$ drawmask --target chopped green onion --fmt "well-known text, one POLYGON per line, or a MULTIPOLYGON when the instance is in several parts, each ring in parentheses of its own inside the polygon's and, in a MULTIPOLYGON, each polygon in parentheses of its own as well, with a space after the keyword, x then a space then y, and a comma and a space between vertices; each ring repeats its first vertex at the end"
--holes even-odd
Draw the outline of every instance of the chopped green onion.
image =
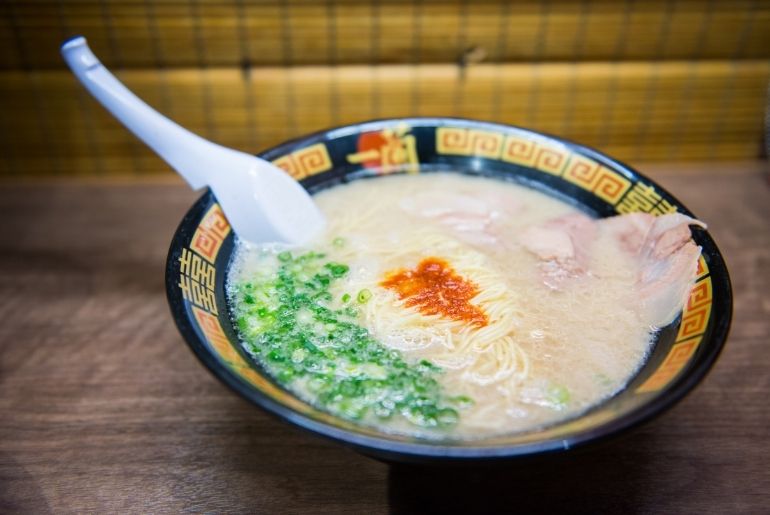
POLYGON ((294 350, 291 356, 291 361, 294 363, 301 363, 305 358, 307 354, 306 350, 299 348, 301 349, 298 349, 294 350))
POLYGON ((347 265, 336 263, 327 263, 325 266, 336 279, 343 276, 349 271, 349 267, 347 265))
POLYGON ((456 404, 459 408, 465 408, 473 405, 474 401, 468 396, 461 395, 449 399, 452 403, 456 404))
POLYGON ((357 295, 357 299, 358 303, 364 304, 365 303, 369 300, 371 299, 372 295, 371 291, 368 289, 362 289, 357 295))
MULTIPOLYGON (((293 256, 288 250, 277 255, 278 264, 275 274, 261 272, 234 290, 235 320, 245 348, 280 382, 291 388, 295 384, 306 384, 308 391, 312 391, 319 405, 330 412, 355 420, 385 419, 399 416, 419 426, 442 428, 457 424, 459 410, 473 402, 467 397, 447 398, 437 378, 442 369, 426 360, 408 364, 398 351, 386 348, 364 327, 357 324, 361 309, 348 304, 353 298, 349 292, 340 296, 344 306, 335 309, 331 290, 334 283, 350 271, 348 265, 334 262, 318 262, 325 256, 314 252, 293 256)), ((372 291, 363 288, 356 296, 357 303, 364 304, 372 298, 372 291)))
POLYGON ((569 390, 565 387, 561 385, 554 385, 549 389, 547 398, 551 403, 556 405, 560 409, 564 408, 570 402, 571 396, 569 390))
POLYGON ((459 415, 457 411, 451 408, 445 408, 438 411, 436 418, 439 424, 440 425, 447 426, 451 425, 456 424, 459 418, 459 415))
POLYGON ((598 373, 595 377, 598 383, 603 386, 608 387, 606 386, 611 386, 613 383, 612 379, 606 375, 602 373, 598 373))

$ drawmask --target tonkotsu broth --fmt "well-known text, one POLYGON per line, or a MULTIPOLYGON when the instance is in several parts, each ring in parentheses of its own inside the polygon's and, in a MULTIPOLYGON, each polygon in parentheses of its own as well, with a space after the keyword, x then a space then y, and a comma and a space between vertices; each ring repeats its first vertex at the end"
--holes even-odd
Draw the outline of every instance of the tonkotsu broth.
POLYGON ((635 277, 630 259, 610 236, 600 233, 591 252, 590 273, 566 282, 560 292, 542 282, 537 258, 518 244, 517 235, 530 226, 577 211, 574 207, 532 189, 492 179, 444 173, 394 176, 356 181, 320 192, 315 197, 329 224, 326 233, 306 249, 258 248, 239 243, 228 274, 228 298, 245 347, 277 380, 306 400, 332 412, 389 431, 427 437, 477 438, 532 429, 577 415, 621 389, 641 365, 651 344, 650 328, 642 322, 632 299, 635 277), (461 282, 478 290, 469 303, 483 310, 489 323, 471 323, 410 303, 383 282, 399 272, 415 281, 420 264, 442 259, 447 269, 432 268, 446 279, 451 294, 461 282), (357 337, 369 350, 360 358, 353 346, 357 337), (484 206, 493 206, 487 219, 481 216, 484 206), (308 291, 319 300, 308 300, 308 291))

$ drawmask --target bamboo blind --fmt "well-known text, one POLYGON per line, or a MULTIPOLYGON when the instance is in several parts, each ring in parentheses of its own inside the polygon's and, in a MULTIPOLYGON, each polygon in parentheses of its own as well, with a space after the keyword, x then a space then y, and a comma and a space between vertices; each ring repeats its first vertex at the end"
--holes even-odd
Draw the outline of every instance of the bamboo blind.
POLYGON ((95 52, 126 84, 155 107, 192 130, 220 143, 253 152, 303 133, 370 118, 420 115, 459 116, 516 124, 568 137, 629 161, 753 158, 760 155, 770 70, 770 1, 676 0, 449 1, 338 0, 334 1, 156 0, 6 0, 0 3, 0 133, 0 175, 158 173, 168 168, 93 101, 65 69, 57 50, 64 37, 85 34, 95 52))

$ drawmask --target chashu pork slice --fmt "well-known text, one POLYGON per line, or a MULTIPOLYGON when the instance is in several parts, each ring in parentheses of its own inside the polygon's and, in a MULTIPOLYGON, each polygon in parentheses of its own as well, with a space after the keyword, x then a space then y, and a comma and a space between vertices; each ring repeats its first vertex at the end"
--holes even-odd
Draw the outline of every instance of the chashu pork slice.
POLYGON ((504 216, 512 216, 519 207, 507 198, 494 192, 479 196, 461 192, 449 193, 426 191, 403 198, 399 204, 401 209, 410 214, 430 220, 447 229, 460 240, 473 245, 488 246, 498 244, 500 229, 497 224, 504 216))
POLYGON ((641 303, 644 322, 653 327, 662 327, 671 323, 683 307, 696 276, 697 262, 702 250, 692 240, 690 226, 707 227, 703 222, 683 214, 677 213, 655 216, 644 213, 635 213, 604 219, 598 222, 618 239, 624 250, 632 255, 639 268, 635 292, 641 303))
POLYGON ((519 235, 518 242, 541 260, 540 268, 543 281, 547 286, 553 289, 559 289, 566 280, 582 275, 588 272, 591 248, 597 234, 597 227, 595 221, 581 213, 574 213, 555 218, 538 225, 532 226, 526 229, 519 235))
POLYGON ((634 302, 640 303, 640 314, 644 323, 653 327, 662 327, 672 322, 684 305, 695 278, 698 260, 701 250, 692 240, 690 226, 706 227, 705 223, 680 213, 655 216, 645 213, 634 213, 594 220, 580 213, 576 213, 555 218, 528 228, 519 235, 518 242, 541 260, 540 268, 543 283, 553 289, 560 290, 569 279, 590 273, 590 257, 599 230, 609 232, 618 242, 621 248, 632 257, 637 279, 632 297, 634 302))

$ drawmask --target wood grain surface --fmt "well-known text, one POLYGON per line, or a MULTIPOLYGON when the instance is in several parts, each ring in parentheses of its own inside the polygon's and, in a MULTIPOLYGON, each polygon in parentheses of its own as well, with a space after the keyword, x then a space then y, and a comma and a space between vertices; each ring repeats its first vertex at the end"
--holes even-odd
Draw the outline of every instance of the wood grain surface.
POLYGON ((202 368, 176 331, 166 305, 163 277, 165 255, 174 228, 196 196, 177 181, 57 181, 0 184, 0 513, 420 513, 458 511, 472 512, 697 513, 767 513, 770 503, 770 190, 765 163, 736 163, 706 166, 643 168, 708 222, 731 270, 736 303, 732 334, 714 370, 696 390, 670 412, 619 440, 561 459, 487 469, 430 469, 391 467, 295 429, 272 418, 230 392, 202 368))

